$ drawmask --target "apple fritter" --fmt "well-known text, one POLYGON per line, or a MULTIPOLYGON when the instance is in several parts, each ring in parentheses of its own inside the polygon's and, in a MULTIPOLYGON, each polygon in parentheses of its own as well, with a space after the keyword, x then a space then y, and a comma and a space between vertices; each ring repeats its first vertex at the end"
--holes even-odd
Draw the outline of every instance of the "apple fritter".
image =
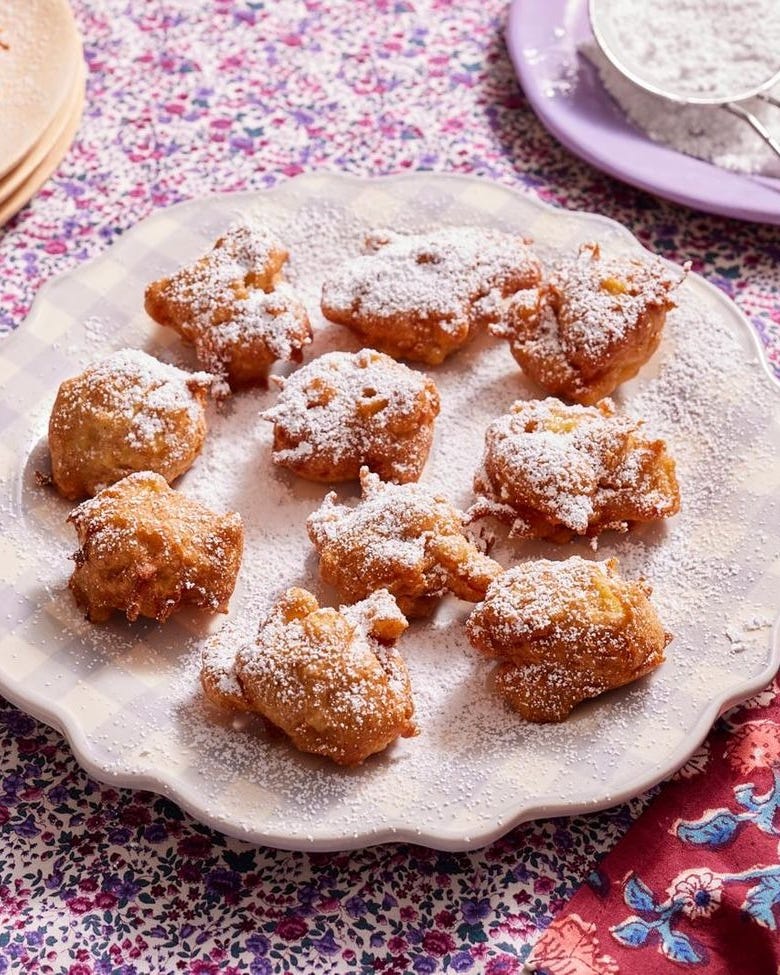
POLYGON ((244 646, 231 645, 229 632, 221 647, 213 643, 204 651, 201 679, 207 697, 219 705, 253 711, 284 732, 299 750, 327 757, 338 764, 352 766, 381 751, 398 738, 417 735, 411 689, 405 663, 393 645, 409 624, 388 592, 378 591, 362 602, 338 609, 320 607, 312 593, 295 587, 284 592, 260 626, 256 640, 244 646))
POLYGON ((356 479, 365 465, 385 479, 403 483, 419 479, 432 445, 434 422, 440 407, 439 395, 435 385, 428 377, 376 351, 365 349, 355 353, 333 352, 320 356, 285 379, 277 379, 282 392, 275 406, 263 414, 263 418, 274 423, 273 462, 309 480, 332 483, 356 479))
POLYGON ((131 622, 143 615, 161 622, 186 605, 216 612, 226 612, 236 581, 243 553, 243 526, 238 513, 219 514, 171 489, 162 476, 151 472, 137 472, 125 478, 75 508, 67 520, 76 528, 80 547, 74 556, 75 569, 68 584, 77 602, 91 622, 104 622, 116 611, 124 613, 131 622))
POLYGON ((556 265, 547 281, 535 291, 525 291, 512 300, 510 314, 490 329, 494 335, 508 339, 513 356, 525 373, 548 393, 589 406, 611 393, 622 383, 633 377, 658 349, 668 310, 676 307, 669 294, 682 283, 682 277, 655 258, 623 255, 603 259, 598 243, 584 244, 575 258, 564 259, 556 265))
POLYGON ((161 475, 170 483, 187 471, 201 450, 207 432, 204 405, 215 378, 207 373, 190 373, 162 362, 140 350, 126 349, 108 356, 60 385, 50 418, 48 436, 54 486, 62 496, 75 501, 89 496, 136 471, 152 471, 161 475))
POLYGON ((579 702, 629 683, 651 672, 664 661, 664 650, 670 639, 648 598, 652 590, 646 583, 625 581, 619 576, 616 559, 600 563, 573 557, 564 561, 534 560, 508 570, 491 584, 483 601, 476 606, 465 624, 469 640, 478 651, 499 661, 494 677, 497 690, 524 719, 535 722, 554 722, 563 720, 579 702))
POLYGON ((490 582, 502 571, 502 567, 483 553, 464 535, 461 515, 447 499, 418 484, 395 485, 384 482, 364 468, 361 472, 362 501, 353 507, 336 504, 336 493, 331 493, 307 521, 309 535, 320 556, 320 573, 323 580, 333 585, 344 599, 354 602, 383 587, 392 593, 406 616, 415 617, 429 614, 442 596, 450 592, 462 599, 474 602, 482 598, 490 582))
POLYGON ((282 281, 282 268, 288 257, 287 249, 268 230, 241 225, 232 228, 218 239, 211 251, 193 263, 183 267, 172 275, 153 282, 146 288, 145 305, 147 313, 161 325, 172 327, 188 343, 194 346, 199 360, 212 372, 226 379, 232 388, 265 384, 270 366, 278 360, 300 362, 303 348, 312 341, 311 327, 306 309, 289 284, 282 281))
POLYGON ((475 329, 503 321, 505 299, 519 290, 536 286, 540 281, 541 269, 525 238, 495 230, 475 227, 445 228, 418 235, 375 234, 366 239, 367 254, 350 261, 324 280, 321 305, 324 317, 349 328, 368 344, 394 357, 436 365, 467 342, 475 329))
POLYGON ((606 530, 625 531, 634 524, 668 518, 680 510, 680 496, 673 459, 668 454, 664 440, 648 440, 641 434, 642 422, 617 413, 608 398, 593 407, 567 405, 552 397, 539 401, 519 401, 487 428, 482 464, 475 477, 474 490, 480 498, 466 515, 471 520, 490 514, 511 524, 511 534, 565 542, 578 535, 595 536, 606 530))

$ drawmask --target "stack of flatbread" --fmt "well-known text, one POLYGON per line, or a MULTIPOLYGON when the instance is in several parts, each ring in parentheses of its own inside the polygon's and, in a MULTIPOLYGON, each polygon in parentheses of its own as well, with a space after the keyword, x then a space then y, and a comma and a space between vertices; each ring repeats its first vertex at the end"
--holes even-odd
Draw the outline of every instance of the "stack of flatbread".
POLYGON ((0 226, 22 208, 54 171, 72 143, 81 117, 84 101, 85 69, 81 42, 68 0, 0 0, 0 226))

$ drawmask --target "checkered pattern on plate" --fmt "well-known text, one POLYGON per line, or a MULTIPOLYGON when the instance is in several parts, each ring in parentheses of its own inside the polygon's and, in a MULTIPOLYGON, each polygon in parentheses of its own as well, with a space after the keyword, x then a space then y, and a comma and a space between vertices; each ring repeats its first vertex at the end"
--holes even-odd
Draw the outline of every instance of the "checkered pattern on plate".
MULTIPOLYGON (((677 622, 668 661, 651 679, 583 706, 561 727, 528 727, 495 703, 495 716, 481 729, 472 697, 485 701, 485 666, 463 649, 443 660, 441 626, 419 625, 402 642, 418 697, 424 700, 445 667, 452 666, 452 691, 428 706, 431 717, 420 738, 402 742, 357 770, 339 770, 265 738, 256 723, 236 728, 205 713, 198 694, 195 662, 203 635, 221 623, 183 612, 161 627, 149 621, 92 626, 81 619, 66 588, 75 538, 64 522, 69 505, 36 485, 35 471, 47 468, 46 424, 58 383, 100 356, 130 344, 187 365, 195 364, 174 334, 151 325, 143 311, 143 290, 148 281, 202 252, 231 221, 250 213, 276 226, 292 250, 292 273, 305 290, 318 336, 314 354, 335 346, 355 348, 345 331, 325 325, 315 308, 319 280, 333 261, 327 239, 358 249, 360 228, 380 225, 406 229, 468 223, 511 229, 533 237, 545 258, 595 238, 609 251, 641 247, 623 227, 596 215, 558 211, 497 185, 473 179, 424 174, 370 181, 320 173, 290 181, 271 191, 209 198, 173 207, 140 223, 100 258, 46 285, 20 332, 0 346, 0 476, 3 485, 0 587, 4 611, 0 649, 0 690, 16 704, 64 731, 81 763, 98 778, 163 792, 209 824, 247 839, 290 848, 343 849, 396 838, 452 849, 480 846, 525 818, 603 807, 639 792, 678 767, 698 744, 720 710, 762 686, 779 663, 780 647, 764 623, 777 612, 780 524, 775 505, 780 479, 777 466, 766 462, 780 447, 780 398, 747 323, 732 304, 695 275, 683 287, 682 303, 708 331, 700 336, 702 361, 712 352, 729 361, 729 382, 702 390, 693 374, 691 404, 710 401, 701 417, 702 437, 667 435, 685 473, 687 463, 707 471, 712 511, 700 499, 673 524, 642 535, 648 547, 674 543, 684 531, 686 557, 702 579, 724 578, 724 587, 705 587, 694 614, 677 622), (726 465, 711 449, 720 426, 742 445, 726 465)), ((475 463, 486 421, 528 390, 504 346, 481 338, 434 373, 445 399, 462 419, 462 441, 439 434, 426 478, 436 485, 439 469, 475 463), (501 372, 503 382, 483 388, 485 362, 501 372)), ((302 519, 324 492, 271 470, 267 453, 270 429, 260 424, 244 473, 248 491, 296 490, 301 496, 301 525, 248 526, 248 549, 230 616, 249 633, 261 611, 250 574, 266 572, 281 586, 299 581, 318 588, 314 561, 301 556, 302 519)), ((629 405, 665 374, 684 335, 673 313, 661 351, 620 397, 629 405)), ((179 485, 196 497, 219 466, 219 438, 212 433, 203 456, 179 485)), ((605 543, 598 556, 623 555, 634 542, 619 538, 605 543)), ((274 393, 244 393, 241 409, 260 409, 274 393)), ((523 558, 534 548, 506 548, 503 558, 523 558)), ((469 473, 465 470, 456 502, 467 502, 469 473)), ((214 421, 224 434, 229 417, 214 421)), ((653 579, 662 599, 665 580, 653 579)))

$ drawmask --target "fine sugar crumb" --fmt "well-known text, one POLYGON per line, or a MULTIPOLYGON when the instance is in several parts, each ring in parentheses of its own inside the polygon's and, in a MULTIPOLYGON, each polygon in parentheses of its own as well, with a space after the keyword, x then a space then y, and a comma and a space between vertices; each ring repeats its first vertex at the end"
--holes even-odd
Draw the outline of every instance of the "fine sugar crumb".
POLYGON ((768 616, 754 616, 740 623, 732 623, 725 628, 725 633, 731 645, 732 652, 741 653, 753 647, 757 640, 762 642, 765 638, 765 631, 771 628, 773 624, 772 618, 768 616))
POLYGON ((601 0, 597 9, 598 23, 627 68, 643 80, 663 91, 685 98, 705 97, 727 101, 757 88, 772 78, 780 69, 780 9, 774 0, 655 0, 651 5, 642 0, 601 0))
MULTIPOLYGON (((670 110, 669 100, 641 89, 614 67, 594 41, 587 41, 579 51, 596 69, 605 88, 630 120, 652 140, 731 171, 780 177, 780 160, 770 147, 747 122, 715 105, 679 105, 670 110)), ((630 33, 635 45, 653 44, 657 51, 668 51, 661 61, 676 70, 678 45, 684 38, 675 31, 675 24, 679 5, 673 0, 667 0, 662 4, 647 4, 640 0, 625 0, 628 6, 655 20, 654 28, 649 36, 640 23, 630 33), (666 27, 663 38, 655 31, 660 22, 666 27)), ((780 6, 773 4, 770 18, 743 20, 729 5, 728 11, 721 11, 720 18, 736 43, 768 40, 774 54, 774 67, 764 79, 778 69, 777 52, 780 48, 780 6), (734 30, 733 25, 740 22, 741 30, 734 30), (752 20, 755 27, 746 26, 752 20)), ((742 103, 774 137, 780 139, 780 111, 770 103, 757 97, 742 103)), ((749 65, 760 63, 736 59, 729 65, 741 75, 736 80, 740 89, 748 79, 743 73, 749 65)), ((718 71, 705 70, 702 64, 692 76, 722 85, 718 71)), ((687 46, 686 57, 709 57, 703 43, 687 46)), ((776 85, 769 93, 780 98, 780 85, 776 85)), ((728 62, 722 61, 718 67, 728 69, 728 62)))
POLYGON ((323 290, 323 303, 333 309, 358 311, 362 314, 384 320, 412 315, 424 319, 432 316, 441 321, 441 327, 456 334, 469 314, 469 306, 473 300, 481 301, 480 312, 488 315, 492 306, 498 307, 507 282, 521 276, 523 265, 530 285, 536 277, 536 259, 520 240, 500 232, 466 227, 420 235, 400 236, 390 233, 369 235, 368 246, 373 252, 346 263, 333 275, 327 278, 323 290))

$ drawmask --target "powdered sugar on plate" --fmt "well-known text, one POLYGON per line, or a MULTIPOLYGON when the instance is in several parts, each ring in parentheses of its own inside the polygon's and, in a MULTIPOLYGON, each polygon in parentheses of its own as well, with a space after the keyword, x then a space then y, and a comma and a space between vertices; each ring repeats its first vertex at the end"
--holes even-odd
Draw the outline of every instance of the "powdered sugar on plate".
MULTIPOLYGON (((350 771, 296 752, 285 741, 270 737, 254 717, 219 711, 203 699, 198 676, 202 644, 225 621, 182 612, 162 627, 149 622, 93 627, 81 620, 65 587, 75 541, 64 523, 69 506, 34 485, 33 471, 41 465, 49 399, 39 401, 20 428, 19 450, 26 458, 9 535, 17 553, 9 625, 27 650, 8 649, 0 671, 4 690, 33 710, 78 730, 77 749, 105 777, 166 791, 204 820, 234 834, 285 847, 335 849, 401 836, 455 849, 484 843, 523 817, 608 804, 651 783, 685 759, 714 716, 711 702, 731 700, 765 672, 771 656, 768 636, 736 654, 725 632, 734 619, 762 618, 776 613, 776 586, 770 571, 778 554, 777 483, 778 397, 737 314, 693 275, 681 286, 660 350, 638 377, 618 391, 618 408, 646 421, 645 434, 664 437, 677 462, 684 510, 664 524, 601 538, 595 556, 585 541, 563 546, 501 538, 490 554, 506 566, 534 557, 619 558, 621 575, 648 578, 662 622, 675 634, 664 665, 648 679, 583 705, 561 726, 524 724, 497 699, 489 683, 490 664, 471 651, 462 626, 471 606, 448 597, 429 621, 415 621, 397 644, 409 667, 420 732, 350 771)), ((637 247, 627 235, 596 218, 549 211, 490 184, 436 177, 372 184, 321 176, 290 183, 271 194, 242 198, 243 210, 261 215, 291 250, 291 275, 309 310, 316 336, 304 359, 358 345, 347 329, 325 323, 317 310, 321 279, 344 258, 358 253, 365 233, 378 226, 416 232, 444 225, 491 226, 536 238, 546 261, 574 251, 585 240, 598 240, 610 255, 637 247)), ((209 435, 200 458, 179 483, 181 491, 219 511, 239 510, 246 529, 244 562, 229 616, 236 644, 251 640, 276 595, 293 584, 309 588, 325 605, 339 605, 339 596, 320 583, 305 523, 329 489, 282 472, 271 463, 272 428, 257 415, 272 406, 278 393, 271 389, 235 394, 221 413, 211 407, 209 435)), ((465 510, 474 498, 471 484, 487 425, 516 401, 541 395, 524 381, 505 344, 482 335, 430 373, 443 397, 434 446, 421 481, 465 510)), ((67 335, 62 345, 79 347, 79 365, 96 357, 97 321, 121 323, 102 334, 106 348, 143 343, 166 358, 182 356, 181 347, 139 313, 129 323, 111 308, 123 309, 164 266, 194 257, 234 219, 238 201, 228 199, 185 206, 139 226, 134 242, 147 254, 90 316, 89 338, 67 335)), ((42 371, 63 369, 54 349, 42 355, 42 371)), ((355 496, 358 485, 343 485, 339 497, 355 496)))

